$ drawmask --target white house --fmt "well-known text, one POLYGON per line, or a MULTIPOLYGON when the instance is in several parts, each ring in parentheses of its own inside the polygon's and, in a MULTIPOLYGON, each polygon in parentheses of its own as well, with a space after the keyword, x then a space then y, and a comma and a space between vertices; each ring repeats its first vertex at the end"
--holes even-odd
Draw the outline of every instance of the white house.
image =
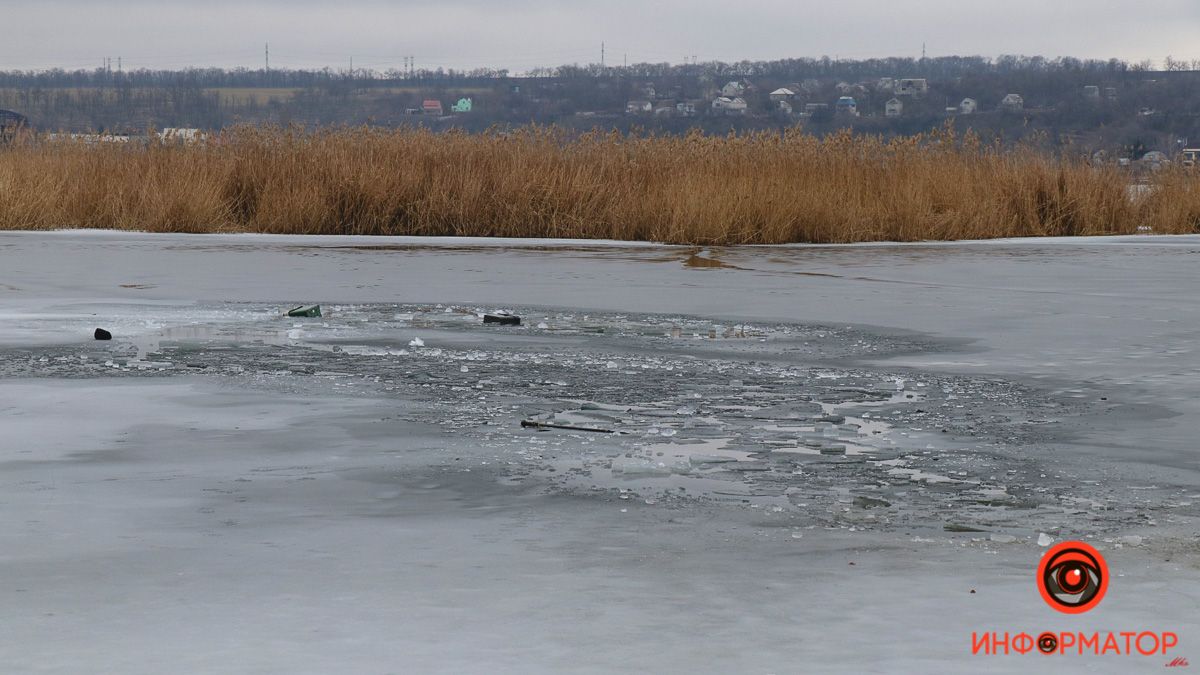
POLYGON ((1023 97, 1018 94, 1009 93, 1002 100, 1000 106, 1003 110, 1014 111, 1023 111, 1024 103, 1023 97))
POLYGON ((769 95, 770 100, 774 102, 788 101, 795 97, 795 92, 787 88, 780 88, 771 92, 769 95))
POLYGON ((722 87, 721 92, 722 97, 731 99, 740 97, 745 93, 746 87, 741 82, 731 81, 722 87))
POLYGON ((854 86, 848 83, 843 81, 836 84, 835 88, 838 93, 842 95, 848 95, 854 91, 854 86))
POLYGON ((898 96, 924 96, 928 91, 928 83, 926 79, 922 78, 903 78, 896 81, 894 93, 898 96))
POLYGON ((675 104, 676 114, 681 116, 690 117, 695 116, 696 112, 695 104, 691 102, 682 101, 675 104))
POLYGON ((650 101, 642 100, 634 100, 627 102, 626 111, 627 114, 638 114, 649 113, 653 111, 653 106, 650 101))
POLYGON ((747 104, 744 99, 737 97, 733 98, 723 96, 715 98, 712 102, 712 108, 713 112, 718 114, 735 115, 744 114, 747 108, 747 104))
POLYGON ((885 116, 891 118, 900 117, 903 112, 903 102, 896 98, 892 98, 885 103, 885 116))
POLYGON ((161 141, 166 142, 194 143, 206 141, 207 136, 198 129, 192 128, 165 128, 160 131, 158 135, 161 141))
POLYGON ((977 100, 970 98, 965 98, 959 103, 958 112, 963 115, 968 115, 976 113, 978 106, 977 100))

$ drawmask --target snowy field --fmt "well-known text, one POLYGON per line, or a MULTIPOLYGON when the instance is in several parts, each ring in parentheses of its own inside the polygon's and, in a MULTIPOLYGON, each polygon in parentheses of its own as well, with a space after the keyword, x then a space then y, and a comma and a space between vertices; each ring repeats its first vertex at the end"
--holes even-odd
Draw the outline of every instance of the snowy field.
POLYGON ((945 244, 694 248, 596 242, 58 232, 0 234, 0 669, 6 672, 463 673, 610 672, 811 673, 1156 672, 1175 657, 1200 659, 1200 296, 1194 290, 1200 237, 1010 240, 945 244), (1168 656, 972 655, 971 632, 1172 631, 1181 643, 1168 656), (1072 538, 1094 544, 1108 560, 1112 584, 1100 607, 1077 617, 1056 612, 1039 597, 1034 572, 1046 545, 1072 538), (484 325, 481 316, 501 310, 522 316, 520 327, 484 325), (289 306, 318 302, 321 318, 285 318, 289 306), (522 421, 614 432, 526 428, 522 421), (97 326, 114 333, 110 343, 91 339, 97 326))

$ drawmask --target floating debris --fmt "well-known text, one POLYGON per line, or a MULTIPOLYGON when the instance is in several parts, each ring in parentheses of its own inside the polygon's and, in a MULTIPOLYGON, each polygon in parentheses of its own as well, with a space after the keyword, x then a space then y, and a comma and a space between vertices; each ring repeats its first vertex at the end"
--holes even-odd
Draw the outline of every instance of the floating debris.
POLYGON ((289 317, 321 317, 322 314, 320 305, 315 304, 313 305, 303 305, 295 307, 287 311, 286 315, 289 317))
POLYGON ((571 425, 565 425, 542 422, 534 420, 522 420, 521 425, 524 428, 547 429, 553 429, 579 431, 610 434, 616 433, 614 430, 586 427, 571 425))
POLYGON ((521 319, 517 316, 502 314, 484 314, 483 319, 483 324, 493 324, 509 326, 517 326, 521 324, 521 319))
POLYGON ((111 332, 102 328, 96 328, 94 334, 94 339, 104 341, 111 340, 112 336, 111 332))

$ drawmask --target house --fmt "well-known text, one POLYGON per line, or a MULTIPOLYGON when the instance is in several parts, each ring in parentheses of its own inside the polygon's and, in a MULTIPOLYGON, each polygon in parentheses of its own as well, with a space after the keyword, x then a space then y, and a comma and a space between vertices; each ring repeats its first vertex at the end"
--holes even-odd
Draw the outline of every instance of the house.
POLYGON ((645 83, 640 87, 640 91, 643 97, 651 101, 656 98, 656 87, 651 83, 645 83))
POLYGON ((694 102, 680 101, 682 102, 677 102, 675 107, 677 115, 685 117, 692 117, 696 115, 696 106, 694 102))
POLYGON ((1113 102, 1117 101, 1118 96, 1116 87, 1106 87, 1104 91, 1105 91, 1105 97, 1108 101, 1113 102))
POLYGON ((441 101, 432 99, 425 99, 422 104, 422 112, 427 115, 436 115, 440 116, 444 114, 444 112, 441 101))
POLYGON ((1138 163, 1142 166, 1153 171, 1158 171, 1170 165, 1171 163, 1166 154, 1160 151, 1151 151, 1144 154, 1138 163))
POLYGON ((885 103, 885 117, 892 118, 900 117, 903 112, 903 102, 896 98, 892 98, 885 103))
POLYGON ((959 103, 958 110, 959 114, 966 115, 975 114, 978 108, 978 104, 976 100, 971 98, 965 98, 959 103))
POLYGON ((1024 106, 1024 102, 1023 97, 1018 94, 1010 93, 1003 98, 1000 104, 1000 109, 1015 112, 1023 110, 1024 106))
POLYGON ((192 128, 164 128, 158 134, 159 139, 165 143, 173 142, 190 144, 200 142, 207 140, 207 136, 198 129, 192 128))
POLYGON ((894 93, 895 87, 895 79, 886 77, 884 78, 880 78, 875 85, 875 90, 882 92, 889 92, 894 93))
POLYGON ((896 81, 894 93, 898 96, 913 96, 917 97, 925 95, 929 89, 927 80, 923 78, 903 78, 896 81))
POLYGON ((467 113, 472 111, 473 107, 472 99, 463 97, 459 99, 456 103, 451 106, 451 111, 455 113, 467 113))
POLYGON ((1100 90, 1099 86, 1091 85, 1083 86, 1083 94, 1085 98, 1094 101, 1100 101, 1100 90))
POLYGON ((842 96, 837 101, 835 105, 835 112, 840 115, 844 115, 856 117, 858 116, 857 105, 856 101, 853 97, 847 96, 842 96))
POLYGON ((769 99, 774 102, 782 102, 791 100, 796 96, 795 92, 787 88, 780 88, 773 91, 769 94, 769 99))
POLYGON ((1184 148, 1181 153, 1181 165, 1188 168, 1194 168, 1200 161, 1200 148, 1184 148))
POLYGON ((644 100, 632 100, 627 102, 626 109, 626 114, 636 114, 651 113, 653 110, 653 105, 650 101, 644 100))
POLYGON ((842 95, 848 95, 854 91, 854 86, 848 83, 843 81, 836 84, 835 88, 837 92, 842 95))
POLYGON ((13 111, 7 110, 0 110, 0 144, 11 142, 16 136, 19 130, 27 126, 28 122, 26 118, 22 115, 13 111))
POLYGON ((821 114, 828 110, 828 104, 820 103, 809 103, 804 106, 803 115, 810 117, 821 114))
POLYGON ((731 99, 740 97, 744 95, 747 87, 742 83, 737 81, 731 81, 722 87, 721 92, 721 97, 731 99))
POLYGON ((654 116, 659 117, 671 117, 675 112, 675 108, 673 104, 668 103, 662 105, 656 106, 653 111, 654 116))
POLYGON ((779 111, 785 115, 791 115, 793 112, 793 106, 789 101, 785 100, 781 100, 777 102, 777 107, 779 111))
POLYGON ((713 113, 717 114, 734 115, 740 115, 745 113, 747 106, 745 100, 739 97, 729 98, 731 97, 720 96, 713 100, 711 106, 713 113))

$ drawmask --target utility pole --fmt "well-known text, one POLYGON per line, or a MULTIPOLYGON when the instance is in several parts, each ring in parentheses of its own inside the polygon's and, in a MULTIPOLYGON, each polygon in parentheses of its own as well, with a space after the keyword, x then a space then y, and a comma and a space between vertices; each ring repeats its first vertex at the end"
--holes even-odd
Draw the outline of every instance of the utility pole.
POLYGON ((601 65, 603 69, 605 65, 605 44, 602 40, 601 49, 601 65))
POLYGON ((264 44, 265 71, 268 72, 270 68, 269 63, 269 42, 264 44))

